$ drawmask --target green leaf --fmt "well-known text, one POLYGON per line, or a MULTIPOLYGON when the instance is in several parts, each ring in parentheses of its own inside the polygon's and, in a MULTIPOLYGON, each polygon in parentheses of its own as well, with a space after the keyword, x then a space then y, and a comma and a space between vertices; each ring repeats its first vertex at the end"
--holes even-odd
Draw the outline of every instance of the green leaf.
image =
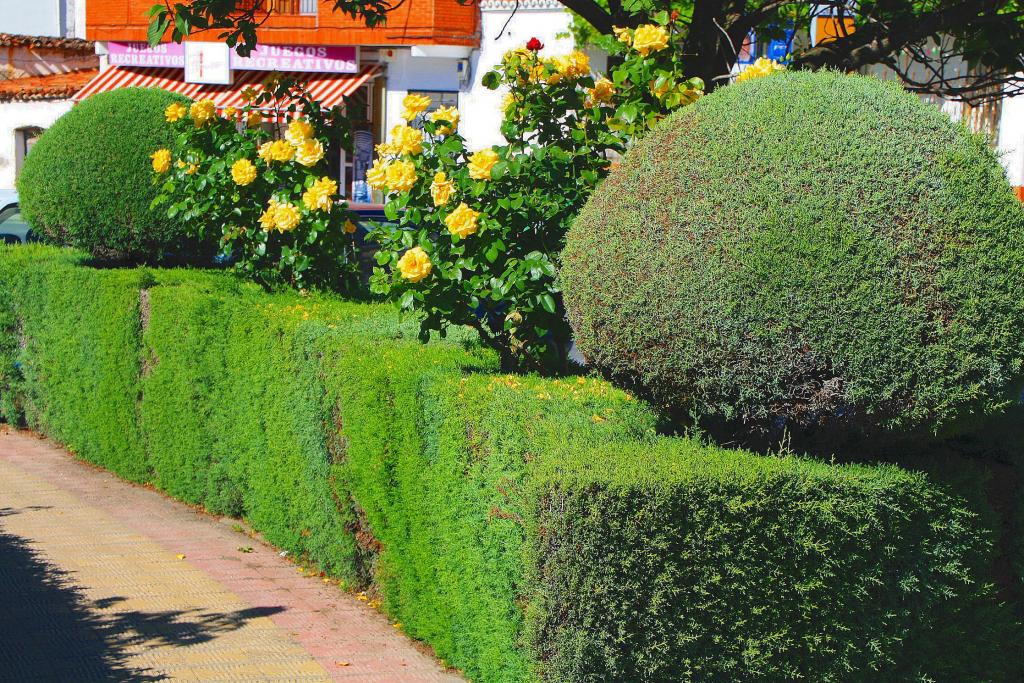
POLYGON ((556 304, 554 298, 548 293, 543 293, 539 298, 540 302, 543 307, 548 313, 555 314, 556 310, 556 304))
POLYGON ((491 90, 497 89, 500 85, 500 79, 499 74, 495 71, 488 71, 482 78, 482 85, 491 90))

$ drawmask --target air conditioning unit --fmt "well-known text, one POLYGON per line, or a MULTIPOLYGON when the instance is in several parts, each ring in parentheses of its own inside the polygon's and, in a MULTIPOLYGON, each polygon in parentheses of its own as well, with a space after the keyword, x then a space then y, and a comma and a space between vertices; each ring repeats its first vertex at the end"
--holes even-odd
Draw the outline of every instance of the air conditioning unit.
POLYGON ((470 59, 458 59, 456 65, 458 78, 460 85, 465 85, 469 83, 471 79, 470 59))

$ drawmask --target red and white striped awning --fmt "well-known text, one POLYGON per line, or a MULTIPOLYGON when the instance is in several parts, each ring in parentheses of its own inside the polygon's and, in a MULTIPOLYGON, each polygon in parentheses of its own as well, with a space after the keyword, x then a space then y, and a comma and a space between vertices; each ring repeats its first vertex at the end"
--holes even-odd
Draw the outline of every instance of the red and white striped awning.
MULTIPOLYGON (((248 86, 258 87, 269 75, 267 71, 236 71, 234 84, 224 86, 189 83, 184 81, 183 69, 112 66, 101 73, 73 96, 75 103, 97 93, 128 87, 155 87, 178 93, 194 100, 207 98, 213 100, 219 110, 230 105, 240 109, 244 104, 241 93, 248 86)), ((368 65, 355 74, 281 72, 281 77, 293 77, 305 85, 312 98, 325 107, 343 104, 344 98, 352 94, 361 86, 381 73, 381 65, 368 65)))

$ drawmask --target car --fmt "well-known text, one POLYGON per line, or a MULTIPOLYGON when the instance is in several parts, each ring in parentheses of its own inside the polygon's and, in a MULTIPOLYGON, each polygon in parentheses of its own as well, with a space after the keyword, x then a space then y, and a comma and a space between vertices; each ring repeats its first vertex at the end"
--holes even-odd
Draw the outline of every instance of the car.
POLYGON ((18 203, 18 197, 15 190, 0 190, 0 243, 7 244, 20 244, 28 242, 37 241, 29 225, 22 217, 18 203))

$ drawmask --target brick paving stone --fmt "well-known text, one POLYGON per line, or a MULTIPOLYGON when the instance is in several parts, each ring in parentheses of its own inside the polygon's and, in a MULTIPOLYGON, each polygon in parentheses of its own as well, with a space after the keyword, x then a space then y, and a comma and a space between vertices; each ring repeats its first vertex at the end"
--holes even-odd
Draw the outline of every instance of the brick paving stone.
POLYGON ((232 525, 74 459, 59 447, 30 433, 0 428, 0 681, 330 681, 431 682, 464 680, 441 666, 393 628, 383 616, 321 578, 301 575, 293 564, 272 549, 232 529, 232 525), (237 547, 252 546, 253 552, 240 557, 237 547))

